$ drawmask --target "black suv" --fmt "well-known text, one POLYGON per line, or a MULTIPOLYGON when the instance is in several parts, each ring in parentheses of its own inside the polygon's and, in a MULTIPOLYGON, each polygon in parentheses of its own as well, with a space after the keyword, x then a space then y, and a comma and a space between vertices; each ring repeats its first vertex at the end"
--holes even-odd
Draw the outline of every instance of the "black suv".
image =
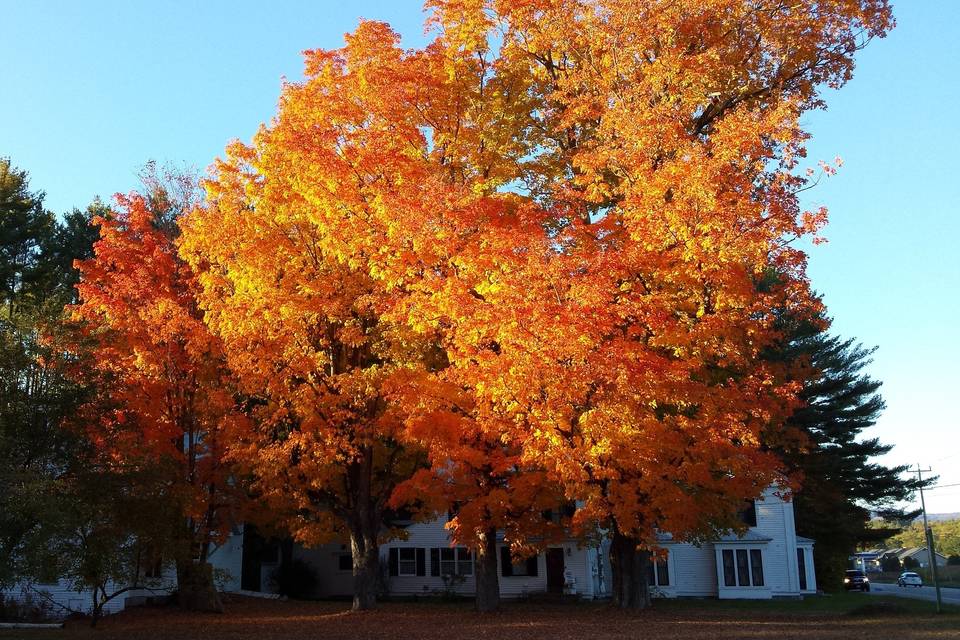
POLYGON ((870 591, 870 585, 869 580, 864 572, 860 570, 847 570, 844 579, 844 586, 846 590, 859 590, 867 592, 870 591))

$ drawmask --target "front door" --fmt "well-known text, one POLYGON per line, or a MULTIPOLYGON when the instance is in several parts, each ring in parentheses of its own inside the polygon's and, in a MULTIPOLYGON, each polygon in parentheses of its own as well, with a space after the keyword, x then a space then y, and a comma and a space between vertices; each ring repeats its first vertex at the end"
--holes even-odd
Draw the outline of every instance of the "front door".
POLYGON ((564 550, 561 548, 548 548, 546 555, 547 587, 548 592, 553 593, 562 594, 564 586, 564 550))
POLYGON ((261 592, 261 554, 264 541, 252 524, 245 524, 244 529, 242 545, 241 576, 241 590, 261 592))

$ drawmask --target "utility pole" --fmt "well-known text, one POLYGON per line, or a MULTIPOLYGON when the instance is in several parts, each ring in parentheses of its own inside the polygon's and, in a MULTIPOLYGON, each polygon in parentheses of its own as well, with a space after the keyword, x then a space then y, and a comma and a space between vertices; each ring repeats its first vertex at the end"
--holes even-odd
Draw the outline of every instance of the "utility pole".
POLYGON ((923 491, 922 478, 922 472, 931 472, 930 468, 922 470, 918 462, 916 471, 918 475, 919 486, 923 518, 923 523, 927 545, 928 557, 931 569, 931 574, 936 593, 936 609, 937 613, 942 613, 942 603, 941 592, 938 581, 935 550, 934 551, 932 530, 928 524, 927 516, 923 491))

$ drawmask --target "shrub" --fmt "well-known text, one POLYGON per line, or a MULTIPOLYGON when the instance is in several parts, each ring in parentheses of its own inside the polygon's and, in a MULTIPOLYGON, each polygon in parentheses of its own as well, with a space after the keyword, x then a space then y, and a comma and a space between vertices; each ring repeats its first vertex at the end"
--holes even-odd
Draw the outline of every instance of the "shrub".
POLYGON ((294 560, 288 563, 283 563, 271 574, 271 579, 276 583, 279 594, 296 599, 301 599, 310 597, 318 582, 316 572, 309 564, 301 560, 294 560))
POLYGON ((444 586, 440 593, 442 599, 446 601, 454 601, 458 600, 462 597, 457 589, 465 582, 465 576, 454 574, 443 574, 441 578, 444 586))
POLYGON ((21 597, 17 598, 0 593, 0 622, 40 623, 52 621, 57 618, 53 614, 50 603, 37 599, 31 594, 25 591, 21 597))

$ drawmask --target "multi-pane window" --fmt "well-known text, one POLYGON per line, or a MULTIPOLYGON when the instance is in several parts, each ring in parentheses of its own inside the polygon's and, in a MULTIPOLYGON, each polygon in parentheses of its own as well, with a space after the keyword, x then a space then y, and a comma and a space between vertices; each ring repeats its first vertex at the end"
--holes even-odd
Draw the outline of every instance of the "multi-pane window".
POLYGON ((398 548, 398 576, 417 576, 416 548, 398 548))
POLYGON ((764 580, 762 558, 762 553, 760 549, 741 549, 731 550, 722 550, 722 558, 724 585, 728 587, 740 586, 745 587, 752 586, 756 587, 764 585, 764 580))
POLYGON ((440 575, 455 575, 466 576, 473 575, 473 566, 471 554, 467 548, 461 547, 454 548, 439 548, 439 561, 440 575))
POLYGON ((649 565, 648 576, 648 584, 651 586, 661 586, 659 587, 669 586, 670 583, 669 578, 668 563, 667 559, 661 559, 659 560, 652 560, 649 565))
POLYGON ((530 576, 534 577, 538 575, 539 570, 537 554, 524 560, 515 563, 509 547, 505 546, 500 548, 500 557, 501 575, 505 577, 518 576, 530 576))
POLYGON ((389 550, 389 572, 391 576, 426 576, 426 559, 425 548, 403 547, 391 547, 389 550))
POLYGON ((444 548, 435 548, 431 549, 431 575, 436 576, 450 576, 454 575, 465 576, 469 576, 473 575, 473 559, 472 554, 469 549, 462 547, 451 548, 446 547, 444 548))
POLYGON ((466 548, 461 547, 456 549, 457 555, 457 574, 465 576, 473 575, 473 562, 472 553, 466 548))

